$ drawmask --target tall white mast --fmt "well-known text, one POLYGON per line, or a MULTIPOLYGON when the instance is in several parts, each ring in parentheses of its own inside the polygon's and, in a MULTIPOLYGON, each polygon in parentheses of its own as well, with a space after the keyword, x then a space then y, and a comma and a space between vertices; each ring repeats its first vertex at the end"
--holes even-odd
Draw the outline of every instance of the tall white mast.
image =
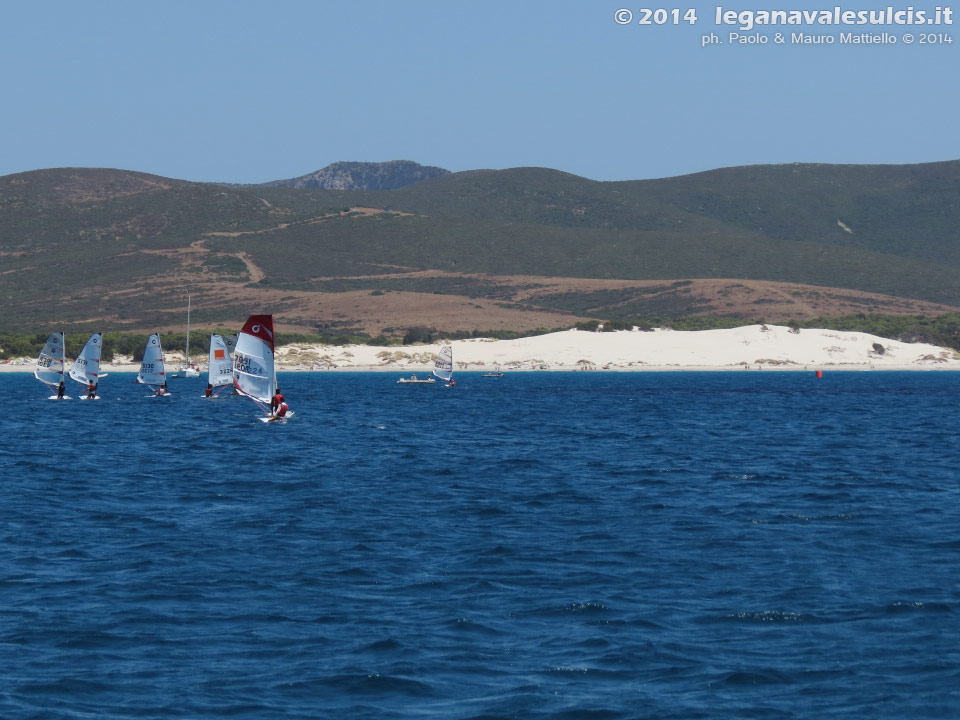
POLYGON ((190 299, 190 295, 188 292, 188 308, 187 327, 186 350, 186 365, 189 366, 190 364, 189 348, 190 336, 190 312, 191 308, 190 299))

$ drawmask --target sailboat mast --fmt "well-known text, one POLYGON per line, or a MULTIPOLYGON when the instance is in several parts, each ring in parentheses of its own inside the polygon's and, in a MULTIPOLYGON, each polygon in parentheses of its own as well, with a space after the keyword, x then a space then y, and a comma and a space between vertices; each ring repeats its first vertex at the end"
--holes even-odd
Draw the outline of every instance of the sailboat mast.
POLYGON ((190 321, 191 301, 190 295, 188 292, 188 307, 187 326, 186 349, 186 363, 189 367, 190 361, 189 351, 190 333, 190 321))

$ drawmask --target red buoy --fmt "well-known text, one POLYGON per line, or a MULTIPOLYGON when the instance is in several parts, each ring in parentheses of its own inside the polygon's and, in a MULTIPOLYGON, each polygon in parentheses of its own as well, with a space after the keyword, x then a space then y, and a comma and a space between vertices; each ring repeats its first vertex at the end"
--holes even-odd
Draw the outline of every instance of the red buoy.
POLYGON ((816 370, 816 378, 822 378, 822 371, 820 370, 816 370))

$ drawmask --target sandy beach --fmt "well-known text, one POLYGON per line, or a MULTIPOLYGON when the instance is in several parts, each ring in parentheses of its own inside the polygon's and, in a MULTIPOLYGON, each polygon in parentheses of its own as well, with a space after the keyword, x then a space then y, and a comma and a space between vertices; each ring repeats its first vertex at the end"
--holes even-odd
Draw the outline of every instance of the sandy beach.
MULTIPOLYGON (((795 370, 821 368, 860 370, 873 369, 960 369, 960 353, 951 349, 925 344, 907 344, 863 333, 808 329, 793 332, 787 326, 753 325, 734 329, 695 331, 672 330, 600 332, 571 330, 513 340, 475 339, 452 341, 455 369, 468 371, 517 370, 608 370, 631 371, 676 370, 735 370, 750 369, 795 370)), ((284 369, 383 370, 414 372, 429 370, 442 344, 402 347, 336 346, 290 346, 277 350, 278 365, 284 369)))
MULTIPOLYGON (((870 370, 960 370, 960 353, 951 349, 925 344, 908 344, 863 333, 803 328, 797 332, 783 326, 753 325, 732 329, 696 331, 674 331, 670 330, 599 332, 571 330, 512 340, 481 338, 452 341, 455 368, 460 371, 583 370, 643 371, 684 370, 807 370, 817 369, 870 370)), ((442 344, 407 346, 371 346, 287 345, 276 350, 277 367, 284 371, 387 371, 411 373, 429 371, 442 344)), ((33 371, 35 358, 25 358, 0 364, 0 371, 33 371)), ((103 372, 137 371, 139 365, 120 357, 118 362, 102 365, 103 372)), ((181 353, 166 353, 168 367, 176 367, 182 359, 181 353)))

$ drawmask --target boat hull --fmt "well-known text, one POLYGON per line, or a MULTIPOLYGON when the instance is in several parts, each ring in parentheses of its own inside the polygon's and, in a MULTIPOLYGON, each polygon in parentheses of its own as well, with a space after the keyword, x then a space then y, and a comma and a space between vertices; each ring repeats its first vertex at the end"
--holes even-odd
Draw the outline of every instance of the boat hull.
POLYGON ((200 377, 200 371, 194 368, 182 367, 171 373, 170 373, 168 377, 175 378, 196 378, 200 377))
POLYGON ((397 384, 434 384, 435 380, 432 378, 421 379, 414 376, 409 378, 402 378, 397 380, 397 384))

